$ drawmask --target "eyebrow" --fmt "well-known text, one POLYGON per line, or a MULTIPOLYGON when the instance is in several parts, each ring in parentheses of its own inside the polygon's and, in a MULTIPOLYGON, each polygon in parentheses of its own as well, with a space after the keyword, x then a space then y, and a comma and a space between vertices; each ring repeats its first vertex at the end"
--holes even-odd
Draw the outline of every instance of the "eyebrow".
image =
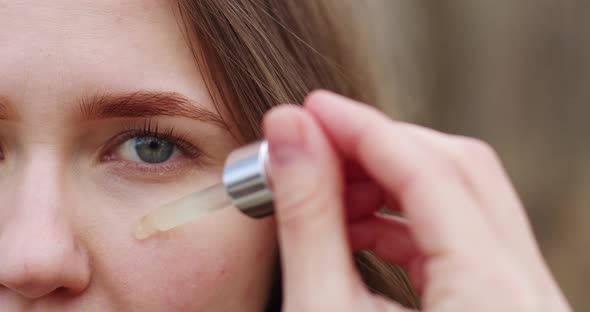
POLYGON ((99 94, 89 97, 80 99, 79 104, 81 114, 84 119, 91 120, 115 118, 146 118, 158 116, 176 116, 189 118, 200 121, 212 123, 223 128, 227 128, 227 125, 219 115, 190 100, 186 97, 179 93, 173 92, 138 91, 133 93, 123 94, 99 94))

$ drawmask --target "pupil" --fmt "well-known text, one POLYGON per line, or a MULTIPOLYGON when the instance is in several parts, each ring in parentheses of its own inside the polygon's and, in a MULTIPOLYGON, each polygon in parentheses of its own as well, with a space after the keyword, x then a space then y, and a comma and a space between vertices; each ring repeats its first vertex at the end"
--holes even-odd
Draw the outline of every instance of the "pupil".
POLYGON ((174 151, 174 144, 168 141, 153 137, 140 137, 136 138, 135 145, 135 149, 138 156, 142 161, 149 163, 161 163, 167 161, 171 156, 174 151))

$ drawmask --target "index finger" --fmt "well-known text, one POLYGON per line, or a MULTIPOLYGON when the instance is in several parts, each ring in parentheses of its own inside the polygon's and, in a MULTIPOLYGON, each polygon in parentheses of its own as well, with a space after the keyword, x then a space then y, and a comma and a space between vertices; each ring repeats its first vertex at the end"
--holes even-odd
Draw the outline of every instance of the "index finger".
POLYGON ((350 160, 359 163, 368 174, 389 193, 397 198, 401 205, 402 212, 409 221, 410 230, 423 253, 428 256, 446 254, 475 255, 481 253, 481 249, 475 249, 474 246, 494 246, 494 241, 490 229, 481 212, 476 207, 477 203, 454 172, 452 167, 445 164, 441 157, 432 154, 430 150, 416 142, 399 126, 382 113, 371 107, 326 91, 316 91, 306 98, 305 106, 317 120, 337 150, 350 160))

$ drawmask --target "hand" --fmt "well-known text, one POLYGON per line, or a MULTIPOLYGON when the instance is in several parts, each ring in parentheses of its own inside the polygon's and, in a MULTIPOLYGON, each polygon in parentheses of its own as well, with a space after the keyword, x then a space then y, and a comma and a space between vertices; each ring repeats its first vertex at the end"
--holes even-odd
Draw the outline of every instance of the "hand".
POLYGON ((497 157, 490 147, 478 140, 445 134, 414 125, 393 121, 373 108, 325 91, 315 91, 305 100, 304 107, 284 106, 273 109, 265 116, 264 129, 269 145, 275 196, 275 205, 284 280, 284 310, 293 312, 314 311, 408 311, 400 305, 370 293, 362 283, 353 263, 352 250, 369 249, 383 259, 407 268, 411 278, 423 294, 422 301, 424 311, 521 311, 550 312, 571 311, 544 263, 528 224, 524 210, 497 157), (402 214, 406 220, 376 213, 383 206, 402 214))

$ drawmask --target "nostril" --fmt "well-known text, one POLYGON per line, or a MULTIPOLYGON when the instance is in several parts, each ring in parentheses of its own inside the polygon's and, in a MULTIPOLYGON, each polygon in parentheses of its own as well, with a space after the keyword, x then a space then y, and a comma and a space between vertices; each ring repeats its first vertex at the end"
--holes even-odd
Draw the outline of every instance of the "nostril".
POLYGON ((55 292, 65 295, 73 295, 85 290, 90 280, 91 268, 84 248, 78 245, 76 234, 69 226, 68 220, 61 221, 53 216, 49 219, 43 219, 29 218, 17 219, 6 226, 2 226, 0 232, 0 289, 1 293, 13 292, 30 299, 36 299, 55 292), (36 224, 22 223, 31 220, 42 223, 36 224))
POLYGON ((87 274, 83 267, 77 269, 75 265, 64 265, 52 258, 45 259, 41 256, 31 256, 19 260, 24 260, 18 269, 8 270, 3 271, 0 267, 0 282, 2 286, 11 290, 27 298, 34 299, 42 297, 52 293, 67 296, 76 292, 77 289, 83 290, 86 286, 87 274))

